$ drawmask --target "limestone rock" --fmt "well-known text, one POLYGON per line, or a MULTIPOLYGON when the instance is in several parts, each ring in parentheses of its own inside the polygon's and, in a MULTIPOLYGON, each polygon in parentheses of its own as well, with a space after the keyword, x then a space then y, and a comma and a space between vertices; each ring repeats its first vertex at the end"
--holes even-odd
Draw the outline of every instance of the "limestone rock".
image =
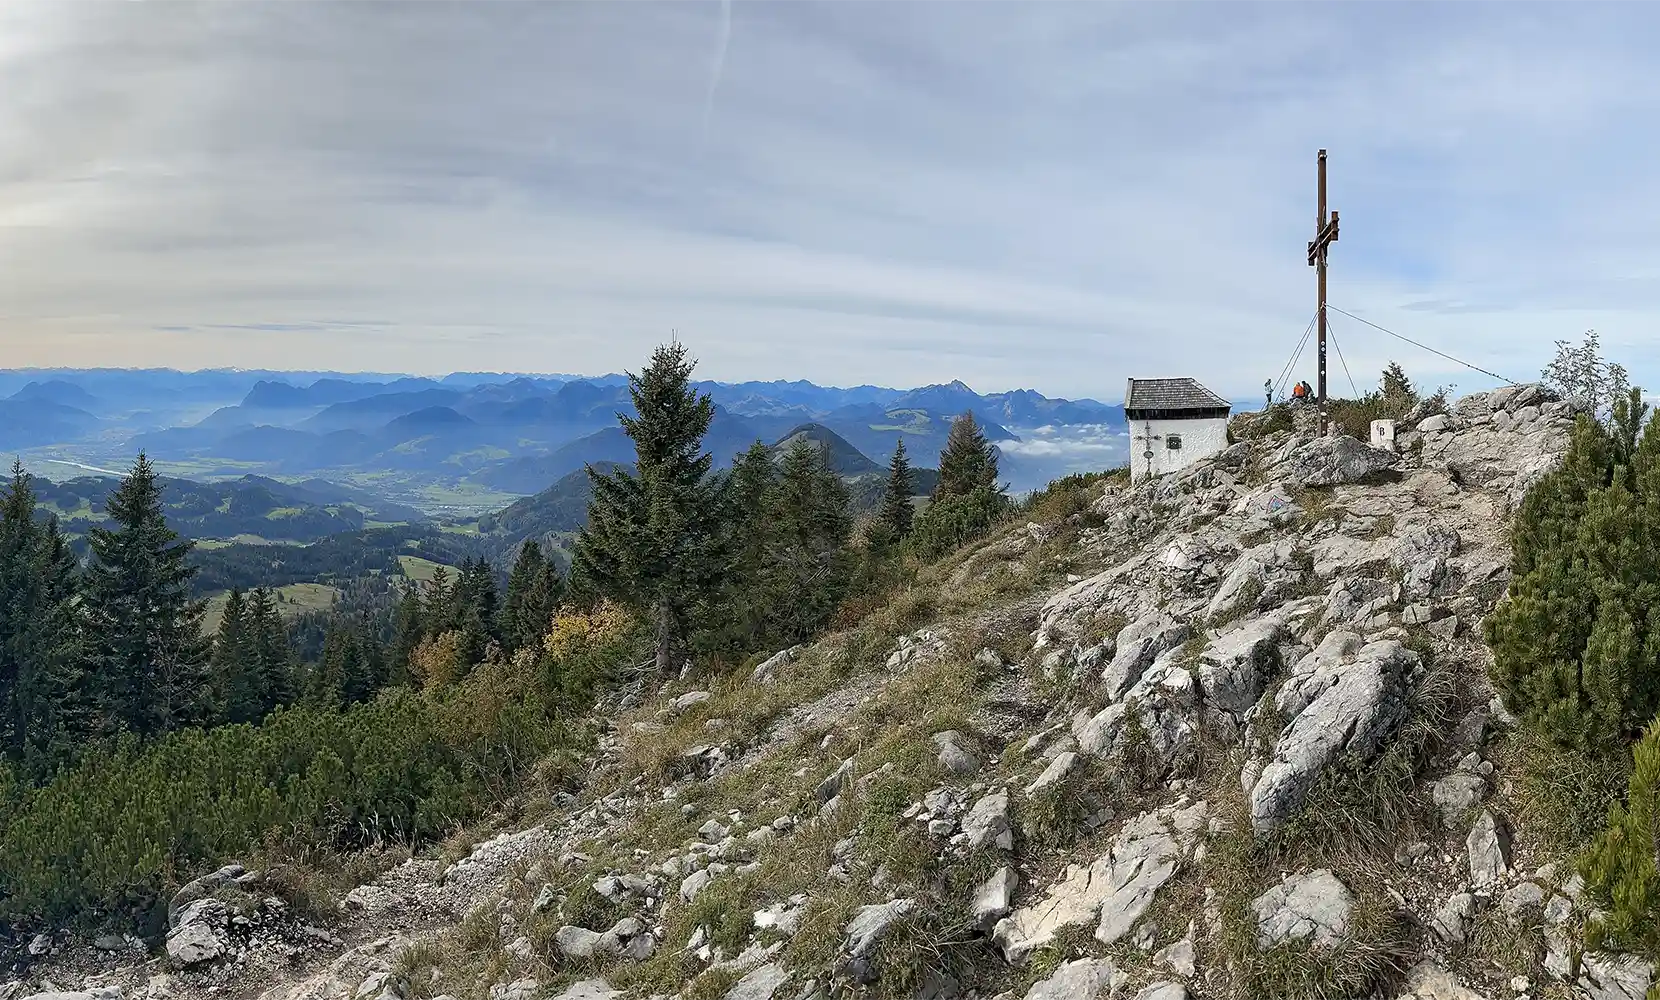
POLYGON ((1488 790, 1487 780, 1482 774, 1458 770, 1431 784, 1431 797, 1447 827, 1452 828, 1464 821, 1485 800, 1488 790))
POLYGON ((1478 889, 1500 881, 1510 871, 1511 834, 1508 824, 1490 810, 1483 810, 1467 838, 1466 844, 1471 881, 1478 889))
POLYGON ((1419 656, 1392 639, 1365 644, 1348 663, 1344 654, 1359 639, 1350 633, 1332 632, 1314 652, 1300 659, 1276 697, 1276 708, 1292 721, 1277 738, 1271 758, 1248 786, 1253 828, 1260 834, 1276 829, 1301 805, 1321 770, 1339 754, 1363 762, 1373 758, 1404 717, 1407 676, 1420 664, 1419 656))
POLYGON ((1224 712, 1241 715, 1258 701, 1268 680, 1278 673, 1280 666, 1280 647, 1288 638, 1284 624, 1273 617, 1248 622, 1214 639, 1200 655, 1196 678, 1205 703, 1224 712))
POLYGON ((690 691, 676 698, 671 704, 672 710, 677 714, 682 713, 697 705, 707 701, 713 696, 710 691, 690 691))
POLYGON ((1654 979, 1654 965, 1633 956, 1590 953, 1583 956, 1579 984, 1592 1000, 1644 1000, 1654 979))
POLYGON ((1043 947, 1063 928, 1083 924, 1100 917, 1095 938, 1108 945, 1126 936, 1150 905, 1158 889, 1172 877, 1207 816, 1206 802, 1166 807, 1131 819, 1118 833, 1110 850, 1088 866, 1070 865, 1064 878, 1034 904, 1016 910, 997 924, 991 936, 1007 961, 1018 964, 1035 949, 1043 947))
POLYGON ((1010 867, 1004 866, 996 872, 976 890, 971 905, 971 914, 980 930, 989 930, 1010 911, 1012 898, 1019 884, 1019 875, 1010 867))
POLYGON ((1286 471, 1291 480, 1305 487, 1325 487, 1355 483, 1374 473, 1394 467, 1399 457, 1346 436, 1329 436, 1314 439, 1298 448, 1293 454, 1286 471))
POLYGON ((878 975, 872 961, 877 947, 895 924, 917 906, 915 899, 901 898, 882 904, 860 906, 846 927, 843 949, 848 959, 847 970, 856 981, 867 984, 874 983, 878 975))
POLYGON ((1030 797, 1040 793, 1045 789, 1061 781, 1071 772, 1078 760, 1078 753, 1074 751, 1065 751, 1055 756, 1039 777, 1025 787, 1025 793, 1030 797))
POLYGON ((1544 901, 1544 891, 1539 885, 1531 881, 1523 881, 1507 890, 1500 898, 1499 908, 1505 915, 1513 920, 1519 918, 1528 910, 1540 906, 1544 901))
POLYGON ((188 905, 209 896, 218 889, 237 881, 248 874, 246 869, 241 864, 231 864, 222 867, 214 872, 197 878, 186 884, 173 896, 168 905, 168 919, 169 927, 179 927, 178 913, 188 905))
POLYGON ((1258 920, 1258 947, 1268 948, 1286 941, 1306 940, 1316 947, 1331 948, 1339 944, 1348 932, 1354 899, 1346 887, 1330 870, 1323 869, 1289 877, 1253 901, 1252 909, 1258 920))
POLYGON ((1014 833, 1009 814, 1009 797, 1006 789, 1000 789, 979 799, 962 820, 961 826, 969 847, 975 849, 992 844, 1003 850, 1012 850, 1014 843, 1014 833))
POLYGON ((1462 944, 1466 940, 1469 930, 1469 925, 1475 914, 1475 897, 1468 893, 1459 893, 1452 896, 1436 911, 1431 920, 1431 928, 1442 941, 1450 945, 1462 944))
POLYGON ((1410 969, 1402 988, 1404 992, 1398 1000, 1490 1000, 1487 996, 1475 992, 1459 984, 1450 972, 1431 961, 1425 961, 1410 969))
POLYGON ((776 963, 770 962, 754 969, 743 976, 725 995, 725 1000, 772 1000, 776 992, 789 978, 789 973, 776 963))
POLYGON ((1189 934, 1181 939, 1168 945, 1154 953, 1152 957, 1154 965, 1168 969, 1183 977, 1190 978, 1196 974, 1196 958, 1191 925, 1189 934))
MULTIPOLYGON (((603 979, 578 981, 556 997, 555 1000, 614 1000, 624 995, 622 991, 614 989, 603 979)), ((533 984, 527 998, 534 995, 535 988, 533 984)), ((529 982, 534 984, 535 980, 526 980, 529 982)))
POLYGON ((229 945, 212 926, 204 923, 193 923, 176 929, 166 937, 166 950, 170 958, 182 966, 187 967, 214 960, 225 954, 229 945))
POLYGON ((775 676, 779 670, 795 662, 805 647, 801 646, 795 646, 775 654, 757 666, 752 673, 750 679, 751 683, 772 683, 776 680, 775 676))
POLYGON ((1191 628, 1165 612, 1159 611, 1137 620, 1120 631, 1116 643, 1116 654, 1102 675, 1106 695, 1109 700, 1116 700, 1135 684, 1160 655, 1181 645, 1191 636, 1191 628))
POLYGON ((932 739, 938 749, 938 763, 947 773, 959 776, 971 775, 980 769, 980 761, 963 746, 963 736, 954 730, 935 734, 932 739))
POLYGON ((1025 1000, 1095 1000, 1112 997, 1127 977, 1110 959, 1095 959, 1081 958, 1062 964, 1050 977, 1033 985, 1026 995, 1025 1000))

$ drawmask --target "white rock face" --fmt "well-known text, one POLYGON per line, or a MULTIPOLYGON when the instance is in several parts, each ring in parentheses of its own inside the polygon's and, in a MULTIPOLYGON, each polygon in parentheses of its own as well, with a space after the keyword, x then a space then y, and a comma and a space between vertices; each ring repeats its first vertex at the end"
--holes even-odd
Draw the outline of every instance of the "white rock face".
POLYGON ((896 922, 916 908, 916 900, 902 897, 883 904, 861 906, 846 926, 843 950, 848 957, 848 969, 856 980, 866 983, 874 982, 877 971, 870 962, 877 946, 896 922))
POLYGON ((1172 877, 1206 819, 1207 803, 1202 802, 1168 807, 1133 818, 1119 832, 1110 851, 1088 866, 1069 865, 1066 876, 1037 903, 1017 910, 996 924, 992 938, 1009 962, 1017 963, 1053 939, 1061 929, 1099 919, 1095 937, 1106 945, 1125 937, 1150 905, 1156 892, 1172 877))
POLYGON ((1268 948, 1286 941, 1307 940, 1317 947, 1330 948, 1341 942, 1349 930, 1353 898, 1346 886, 1329 870, 1321 869, 1302 875, 1291 876, 1253 901, 1252 909, 1258 920, 1258 947, 1268 948))

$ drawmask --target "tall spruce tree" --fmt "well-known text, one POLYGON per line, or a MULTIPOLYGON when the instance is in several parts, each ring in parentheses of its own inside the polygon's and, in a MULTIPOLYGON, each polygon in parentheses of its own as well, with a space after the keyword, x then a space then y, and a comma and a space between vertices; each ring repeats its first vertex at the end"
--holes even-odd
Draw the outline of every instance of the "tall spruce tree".
POLYGON ((213 674, 213 688, 221 717, 228 723, 246 723, 261 720, 267 708, 265 682, 258 659, 258 630, 263 621, 251 619, 249 605, 240 590, 233 588, 227 598, 220 624, 214 639, 210 660, 213 674))
POLYGON ((779 473, 772 449, 758 440, 737 459, 722 480, 723 530, 727 540, 721 548, 727 562, 719 587, 702 602, 696 612, 699 627, 696 642, 702 652, 743 655, 770 643, 767 632, 772 609, 763 580, 774 529, 768 504, 779 473))
POLYGON ((909 535, 913 527, 914 513, 912 498, 914 491, 914 478, 909 465, 903 440, 900 438, 894 451, 879 513, 879 519, 893 539, 899 540, 909 535))
POLYGON ((188 587, 197 570, 186 561, 191 548, 166 523, 158 475, 142 451, 129 474, 105 504, 111 527, 93 526, 88 533, 94 558, 88 574, 87 601, 93 670, 111 722, 143 737, 166 732, 203 720, 208 644, 201 634, 202 603, 191 599, 188 587))
POLYGON ((39 522, 29 475, 15 462, 11 482, 0 502, 0 760, 8 758, 39 778, 50 767, 69 758, 96 724, 85 697, 85 644, 78 595, 80 583, 76 561, 54 518, 39 522))
POLYGON ((389 655, 389 671, 391 683, 408 686, 414 682, 410 669, 411 657, 427 635, 426 618, 418 588, 413 583, 404 590, 396 611, 393 643, 389 655))
POLYGON ((533 538, 523 543, 514 564, 501 610, 501 622, 498 630, 505 651, 510 655, 520 649, 535 646, 548 629, 554 612, 563 597, 564 583, 553 563, 544 557, 539 543, 533 538))
POLYGON ((659 346, 643 373, 628 375, 635 416, 619 415, 619 420, 636 447, 635 471, 619 468, 608 474, 588 469, 594 492, 587 523, 577 542, 573 571, 590 589, 628 606, 649 622, 654 632, 655 662, 660 674, 669 674, 689 635, 691 612, 717 590, 724 569, 721 489, 709 476, 713 458, 701 448, 714 414, 713 401, 690 385, 695 364, 682 344, 659 346))
POLYGON ((294 703, 298 697, 293 653, 289 643, 287 626, 271 593, 262 587, 251 592, 246 601, 245 622, 245 640, 248 644, 259 691, 257 718, 262 718, 275 708, 294 703))
POLYGON ((829 466, 825 452, 800 439, 785 454, 779 478, 770 494, 766 512, 772 526, 766 588, 772 600, 771 619, 782 642, 797 642, 809 638, 827 623, 846 591, 851 565, 846 546, 852 525, 847 486, 829 466))
POLYGON ((935 499, 953 496, 966 496, 981 488, 996 489, 999 472, 996 450, 986 438, 973 413, 969 410, 953 421, 940 461, 939 478, 934 494, 935 499))

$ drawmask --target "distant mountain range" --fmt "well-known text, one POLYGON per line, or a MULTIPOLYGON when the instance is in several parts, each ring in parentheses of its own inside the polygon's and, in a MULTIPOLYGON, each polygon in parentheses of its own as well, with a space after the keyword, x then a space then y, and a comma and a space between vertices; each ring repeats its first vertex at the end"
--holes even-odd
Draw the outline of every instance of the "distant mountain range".
MULTIPOLYGON (((439 378, 318 372, 97 370, 0 371, 0 451, 121 470, 141 448, 165 469, 208 480, 248 475, 337 480, 434 510, 487 509, 495 497, 537 494, 589 463, 631 461, 634 452, 616 417, 633 411, 625 377, 464 373, 439 378)), ((824 387, 805 381, 735 383, 699 382, 718 408, 705 445, 721 468, 756 441, 774 442, 806 423, 822 427, 875 465, 884 465, 901 438, 917 466, 934 465, 953 418, 972 411, 1001 451, 1004 477, 1016 491, 1039 487, 1056 476, 1123 463, 1123 407, 1090 400, 1050 399, 1030 389, 980 395, 959 381, 905 390, 874 386, 824 387)))

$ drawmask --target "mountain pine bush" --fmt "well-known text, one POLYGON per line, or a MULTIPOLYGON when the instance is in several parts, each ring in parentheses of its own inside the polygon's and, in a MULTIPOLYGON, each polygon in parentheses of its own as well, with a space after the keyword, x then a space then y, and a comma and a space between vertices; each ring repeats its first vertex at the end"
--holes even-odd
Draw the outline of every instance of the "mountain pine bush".
POLYGON ((1660 721, 1655 721, 1635 747, 1627 802, 1611 808, 1608 829, 1594 842, 1582 860, 1581 871, 1590 894, 1607 915, 1589 928, 1589 943, 1596 949, 1611 946, 1660 959, 1660 875, 1656 866, 1660 859, 1660 760, 1660 721))
POLYGON ((1528 492, 1514 524, 1512 579, 1508 594, 1483 625, 1494 656, 1493 677, 1510 708, 1545 737, 1563 748, 1600 755, 1622 754, 1660 709, 1660 419, 1650 421, 1640 438, 1637 431, 1645 407, 1636 392, 1618 402, 1608 425, 1584 415, 1577 421, 1565 463, 1528 492))

